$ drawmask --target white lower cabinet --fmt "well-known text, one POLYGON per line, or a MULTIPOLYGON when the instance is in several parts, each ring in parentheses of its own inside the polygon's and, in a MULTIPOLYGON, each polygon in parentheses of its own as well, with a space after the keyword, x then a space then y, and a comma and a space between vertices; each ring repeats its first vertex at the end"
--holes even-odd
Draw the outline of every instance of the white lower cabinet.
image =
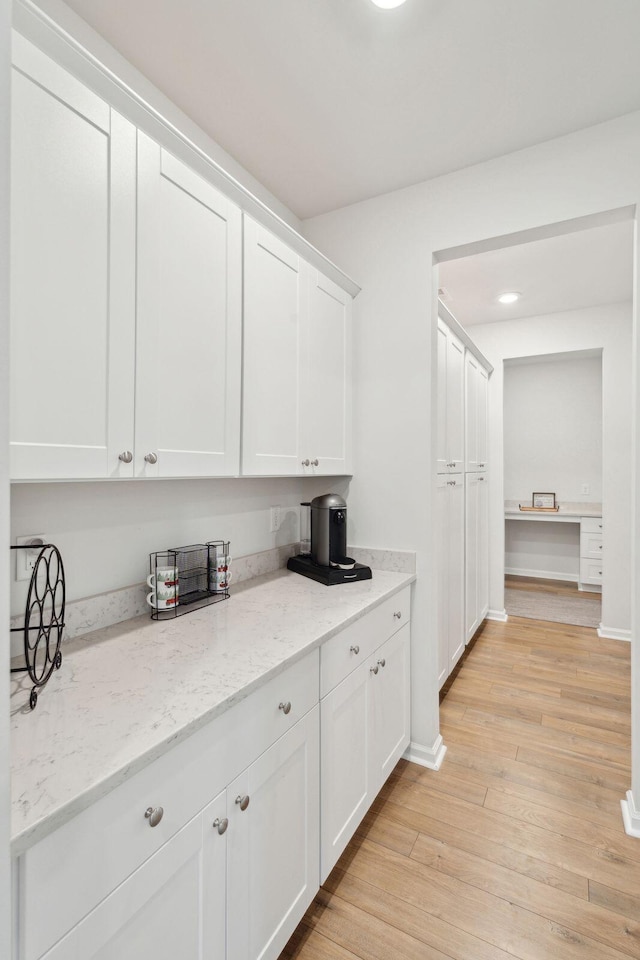
POLYGON ((129 778, 24 852, 15 863, 15 960, 228 960, 276 960, 326 877, 409 742, 409 688, 410 590, 408 586, 282 672, 196 733, 129 778))
POLYGON ((439 684, 440 688, 457 663, 464 650, 465 644, 465 474, 454 475, 439 475, 437 479, 437 514, 438 582, 437 595, 438 611, 439 684))
POLYGON ((486 616, 488 609, 488 475, 484 473, 467 473, 466 478, 465 517, 465 619, 466 641, 470 641, 486 616))
POLYGON ((409 743, 409 681, 410 627, 408 623, 400 628, 396 617, 395 632, 358 666, 321 699, 321 844, 320 883, 324 882, 384 783, 409 743))
POLYGON ((227 957, 231 960, 270 960, 278 957, 318 889, 319 855, 319 743, 318 710, 316 706, 236 779, 228 789, 229 823, 228 858, 228 880, 227 957))

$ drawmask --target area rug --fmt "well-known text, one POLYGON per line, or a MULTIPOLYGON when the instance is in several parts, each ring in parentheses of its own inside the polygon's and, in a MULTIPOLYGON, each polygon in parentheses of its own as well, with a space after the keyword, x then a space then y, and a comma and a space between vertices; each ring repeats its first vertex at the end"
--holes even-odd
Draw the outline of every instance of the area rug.
POLYGON ((588 627, 598 627, 601 621, 601 599, 581 597, 574 598, 507 587, 505 591, 505 608, 508 615, 516 617, 550 621, 588 627))

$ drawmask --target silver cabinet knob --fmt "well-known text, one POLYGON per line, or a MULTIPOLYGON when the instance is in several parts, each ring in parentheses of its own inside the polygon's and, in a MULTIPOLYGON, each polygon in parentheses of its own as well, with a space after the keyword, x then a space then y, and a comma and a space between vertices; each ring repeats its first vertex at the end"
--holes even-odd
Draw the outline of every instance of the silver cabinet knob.
POLYGON ((285 702, 279 702, 279 710, 282 710, 285 715, 288 715, 291 710, 292 704, 289 701, 285 702))
POLYGON ((402 612, 400 611, 396 611, 393 613, 393 617, 399 620, 402 616, 402 612))
POLYGON ((241 811, 246 811, 249 805, 250 799, 249 795, 238 795, 235 800, 235 804, 239 806, 241 811))
POLYGON ((127 450, 119 454, 118 458, 122 463, 128 464, 132 462, 133 456, 132 452, 127 450))
POLYGON ((603 549, 602 545, 599 545, 598 549, 601 550, 603 549))
POLYGON ((352 645, 350 648, 350 652, 351 652, 356 655, 358 655, 360 651, 360 649, 358 645, 352 645))
POLYGON ((477 465, 481 468, 485 467, 485 464, 484 463, 480 463, 477 465))
POLYGON ((301 461, 302 465, 306 467, 310 466, 310 461, 307 457, 307 459, 301 461))
POLYGON ((157 807, 149 807, 145 812, 144 817, 148 820, 151 827, 155 827, 159 824, 163 817, 164 809, 161 806, 157 807))
POLYGON ((316 457, 316 459, 310 461, 310 464, 313 466, 318 467, 319 465, 319 461, 316 457))
POLYGON ((157 463, 158 458, 156 453, 151 452, 144 456, 144 460, 148 463, 152 465, 157 463))
POLYGON ((377 675, 379 671, 379 668, 377 664, 376 665, 370 668, 370 672, 375 675, 377 675))
POLYGON ((383 658, 377 661, 377 662, 380 667, 384 668, 386 664, 386 660, 387 659, 383 658))
POLYGON ((223 835, 226 831, 228 827, 228 818, 216 818, 213 822, 212 826, 216 829, 219 835, 223 835))

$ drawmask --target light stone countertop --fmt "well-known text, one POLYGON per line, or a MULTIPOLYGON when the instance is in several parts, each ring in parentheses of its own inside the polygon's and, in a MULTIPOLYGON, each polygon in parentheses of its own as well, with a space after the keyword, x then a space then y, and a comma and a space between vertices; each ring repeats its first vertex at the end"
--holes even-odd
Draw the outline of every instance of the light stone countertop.
POLYGON ((63 662, 40 695, 34 712, 27 706, 31 685, 26 674, 12 675, 11 717, 12 737, 12 852, 20 853, 269 680, 415 579, 414 574, 374 570, 372 580, 328 587, 284 569, 239 586, 229 599, 161 623, 144 615, 85 635, 62 646, 63 662))

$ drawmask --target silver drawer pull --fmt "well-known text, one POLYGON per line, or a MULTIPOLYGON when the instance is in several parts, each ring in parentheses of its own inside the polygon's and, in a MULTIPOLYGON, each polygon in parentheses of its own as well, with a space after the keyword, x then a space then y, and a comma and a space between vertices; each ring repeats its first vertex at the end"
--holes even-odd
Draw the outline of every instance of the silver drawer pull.
POLYGON ((311 460, 311 465, 317 467, 319 466, 319 461, 317 458, 313 460, 311 460))
POLYGON ((144 460, 148 463, 152 465, 156 464, 158 459, 157 454, 153 452, 151 452, 144 456, 144 460))
POLYGON ((305 467, 311 466, 310 465, 310 461, 307 457, 307 459, 301 461, 302 465, 305 467))
POLYGON ((376 665, 370 668, 370 672, 375 675, 377 675, 379 671, 379 668, 377 664, 376 665))
POLYGON ((127 450, 121 453, 118 458, 122 463, 128 464, 132 462, 133 458, 132 452, 127 450))
POLYGON ((159 824, 163 817, 164 809, 161 806, 157 807, 149 807, 145 812, 144 817, 148 820, 151 827, 155 827, 159 824))
POLYGON ((598 549, 601 550, 603 549, 602 545, 599 545, 598 549))
POLYGON ((378 665, 384 668, 386 664, 386 660, 387 659, 383 658, 377 661, 378 665))
POLYGON ((402 616, 402 612, 401 611, 397 611, 393 613, 393 617, 399 620, 402 616))
POLYGON ((223 835, 226 831, 228 827, 228 818, 216 818, 213 822, 212 826, 216 829, 219 835, 223 835))
POLYGON ((289 701, 285 702, 279 702, 279 710, 282 710, 285 715, 288 715, 291 710, 292 704, 289 701))
POLYGON ((241 811, 245 811, 249 805, 250 799, 249 795, 238 795, 235 800, 235 804, 239 806, 241 811))
POLYGON ((350 648, 350 652, 351 652, 356 655, 358 655, 360 651, 360 649, 358 645, 352 645, 350 648))

